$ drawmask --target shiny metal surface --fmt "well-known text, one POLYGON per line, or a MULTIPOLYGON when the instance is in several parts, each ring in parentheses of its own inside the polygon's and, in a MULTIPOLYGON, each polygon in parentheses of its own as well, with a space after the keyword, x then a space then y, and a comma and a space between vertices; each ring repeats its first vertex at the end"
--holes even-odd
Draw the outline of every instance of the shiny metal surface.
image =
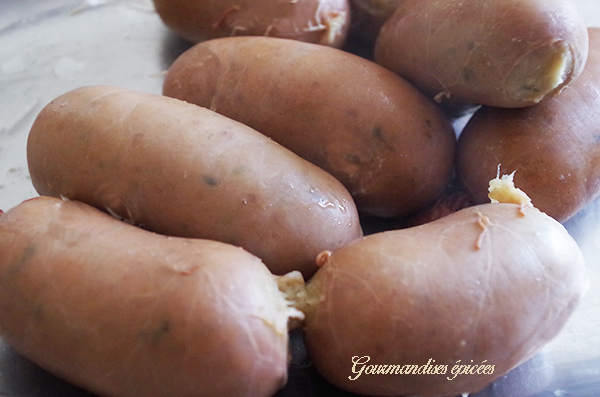
MULTIPOLYGON (((151 0, 0 0, 0 209, 7 210, 25 199, 37 196, 28 176, 25 148, 29 129, 37 113, 53 98, 69 90, 87 84, 111 84, 142 91, 160 94, 164 72, 172 61, 190 45, 169 33, 153 10, 151 0)), ((586 255, 591 284, 588 294, 562 333, 535 357, 474 396, 485 397, 583 397, 600 396, 600 200, 597 200, 566 224, 586 255)), ((30 397, 55 396, 90 396, 87 392, 70 385, 51 375, 21 357, 0 341, 0 396, 30 397)), ((293 358, 288 386, 279 392, 277 396, 350 396, 331 386, 316 374, 304 352, 299 333, 294 333, 292 339, 293 358)), ((590 26, 600 26, 600 0, 576 0, 590 26)))

